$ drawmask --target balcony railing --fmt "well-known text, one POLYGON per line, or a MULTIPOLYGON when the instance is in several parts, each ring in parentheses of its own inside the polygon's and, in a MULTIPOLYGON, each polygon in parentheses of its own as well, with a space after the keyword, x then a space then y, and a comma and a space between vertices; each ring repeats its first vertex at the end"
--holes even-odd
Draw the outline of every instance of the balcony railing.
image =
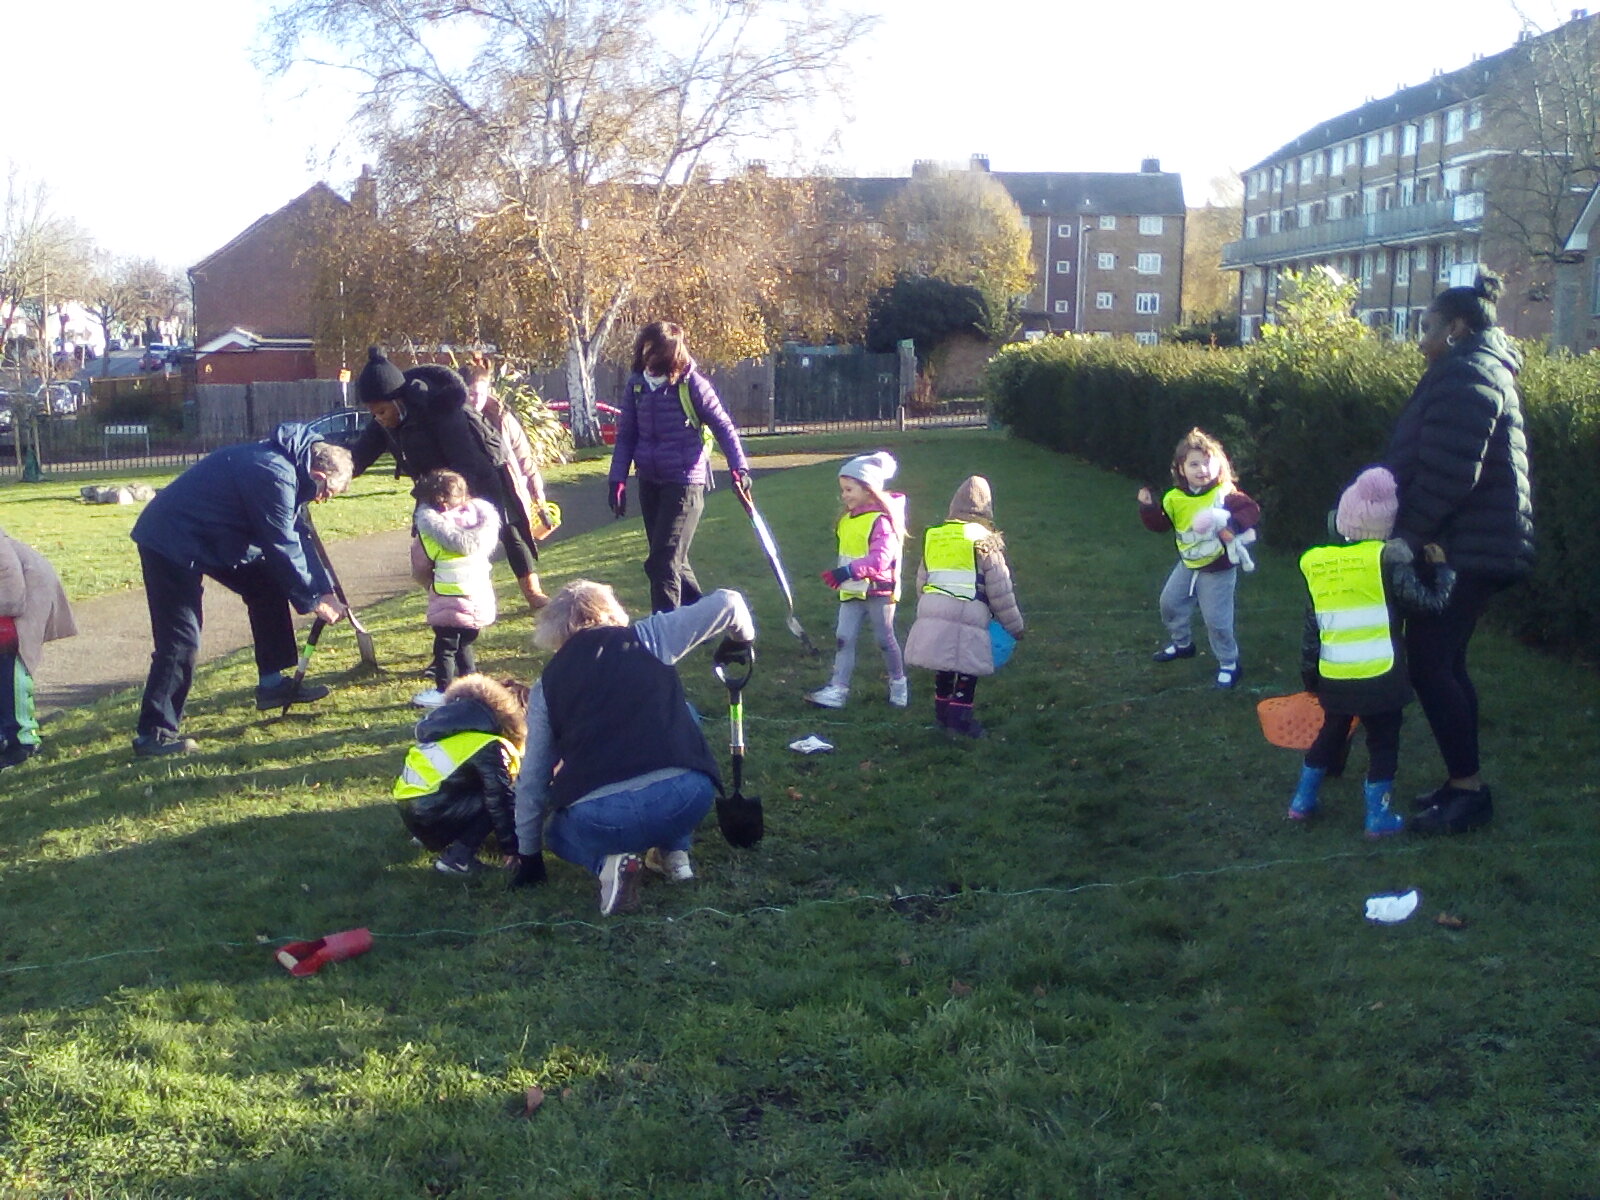
POLYGON ((1474 192, 1423 203, 1358 215, 1232 242, 1223 247, 1222 264, 1225 268, 1275 263, 1305 257, 1407 242, 1449 233, 1476 231, 1484 214, 1484 193, 1474 192))

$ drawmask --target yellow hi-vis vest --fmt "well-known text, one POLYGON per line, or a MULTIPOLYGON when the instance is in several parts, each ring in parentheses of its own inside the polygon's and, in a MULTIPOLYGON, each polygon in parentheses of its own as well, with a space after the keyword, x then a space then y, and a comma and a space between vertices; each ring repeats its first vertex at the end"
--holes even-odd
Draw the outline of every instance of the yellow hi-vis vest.
POLYGON ((977 598, 977 572, 974 546, 991 532, 979 523, 952 520, 928 529, 925 534, 922 562, 928 575, 923 588, 924 593, 941 593, 965 600, 977 598))
POLYGON ((1162 506, 1173 525, 1178 552, 1185 565, 1192 569, 1204 567, 1223 555, 1227 549, 1215 533, 1203 536, 1194 532, 1191 527, 1195 517, 1204 510, 1219 506, 1217 486, 1213 485, 1200 495, 1192 495, 1178 488, 1170 489, 1163 498, 1162 506))
POLYGON ((415 743, 408 752, 402 771, 393 788, 392 795, 396 800, 407 800, 436 792, 444 780, 487 744, 498 741, 505 747, 509 761, 509 773, 514 779, 520 767, 520 754, 508 739, 478 731, 464 731, 444 738, 436 742, 415 743))
MULTIPOLYGON (((874 509, 864 513, 842 517, 837 525, 838 545, 837 566, 845 567, 855 560, 866 556, 870 549, 870 535, 877 519, 886 515, 882 511, 874 509)), ((849 580, 838 588, 838 599, 842 601, 867 599, 870 582, 864 578, 849 580)), ((899 580, 896 574, 892 598, 899 600, 899 580)))
POLYGON ((433 564, 433 589, 438 595, 458 596, 467 595, 466 585, 477 581, 486 574, 487 564, 482 560, 474 560, 465 555, 450 551, 428 534, 419 531, 418 536, 424 551, 433 564))
POLYGON ((1369 679, 1383 675, 1395 665, 1394 645, 1381 568, 1382 541, 1370 540, 1343 546, 1321 546, 1307 551, 1300 560, 1300 568, 1307 581, 1320 634, 1319 672, 1325 679, 1369 679))

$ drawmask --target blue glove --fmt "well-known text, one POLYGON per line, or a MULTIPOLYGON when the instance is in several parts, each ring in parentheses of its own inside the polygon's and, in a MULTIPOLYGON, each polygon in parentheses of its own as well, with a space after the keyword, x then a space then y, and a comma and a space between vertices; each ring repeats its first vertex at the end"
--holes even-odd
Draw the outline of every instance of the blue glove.
POLYGON ((845 584, 851 581, 851 572, 849 566, 842 566, 821 572, 819 577, 831 588, 836 590, 845 584))

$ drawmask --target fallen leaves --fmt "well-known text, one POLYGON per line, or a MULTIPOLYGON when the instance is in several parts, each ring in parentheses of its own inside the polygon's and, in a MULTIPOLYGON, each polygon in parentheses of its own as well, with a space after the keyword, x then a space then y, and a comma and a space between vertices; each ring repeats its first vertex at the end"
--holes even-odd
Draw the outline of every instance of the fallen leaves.
POLYGON ((973 991, 973 987, 957 979, 952 979, 949 988, 950 992, 954 997, 963 998, 970 995, 973 991))
POLYGON ((523 1118, 531 1117, 544 1102, 545 1096, 544 1090, 535 1084, 526 1088, 524 1102, 523 1118))
POLYGON ((1435 923, 1443 927, 1454 930, 1464 929, 1467 923, 1464 918, 1450 913, 1440 913, 1435 919, 1435 923))

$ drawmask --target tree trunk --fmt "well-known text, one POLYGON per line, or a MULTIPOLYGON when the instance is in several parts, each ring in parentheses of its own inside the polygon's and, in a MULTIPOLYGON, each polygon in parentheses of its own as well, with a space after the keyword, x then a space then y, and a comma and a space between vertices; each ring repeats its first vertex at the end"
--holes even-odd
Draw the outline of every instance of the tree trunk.
POLYGON ((594 345, 585 346, 578 338, 569 338, 566 364, 568 384, 569 418, 575 445, 579 447, 589 447, 602 444, 597 415, 594 376, 594 345))

